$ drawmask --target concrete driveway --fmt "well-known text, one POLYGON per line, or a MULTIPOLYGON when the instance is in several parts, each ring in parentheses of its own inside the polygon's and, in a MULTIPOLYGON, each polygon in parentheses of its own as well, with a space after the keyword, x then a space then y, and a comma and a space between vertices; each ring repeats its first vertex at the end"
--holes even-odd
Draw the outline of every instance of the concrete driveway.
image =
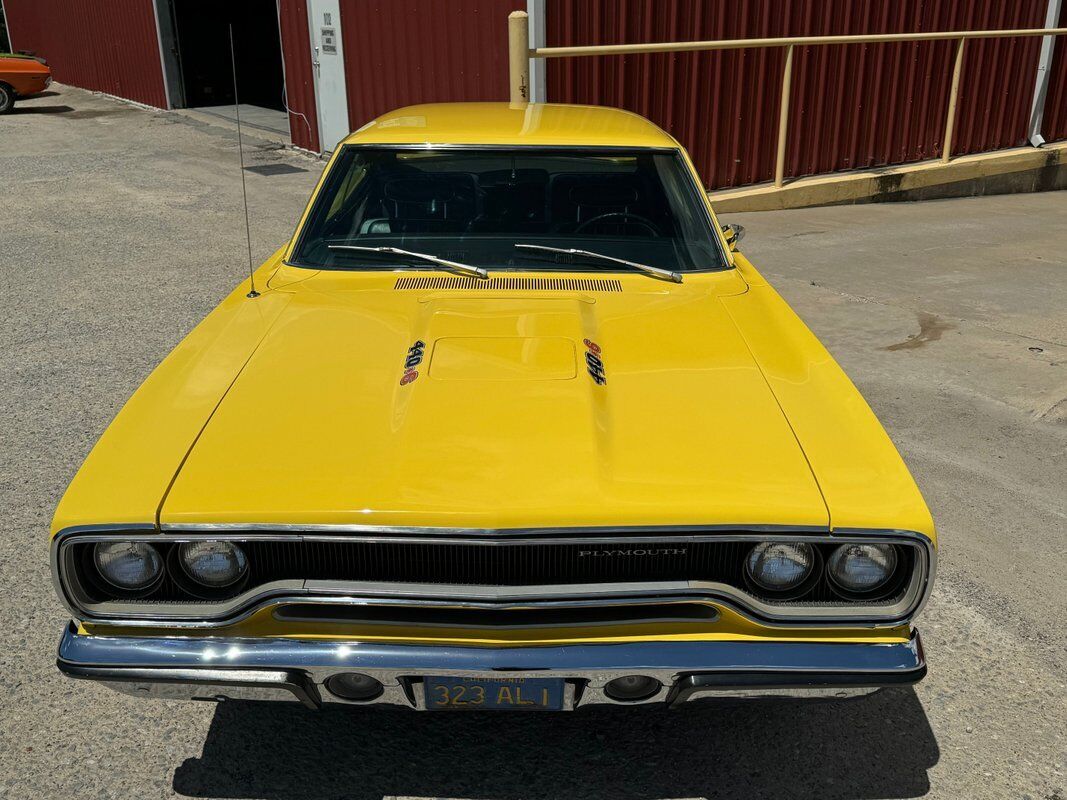
MULTIPOLYGON (((943 539, 937 590, 921 620, 931 672, 920 686, 835 704, 725 704, 676 712, 603 710, 564 715, 437 716, 387 711, 306 712, 302 709, 139 701, 63 677, 54 669, 55 644, 66 617, 53 593, 48 566, 48 522, 60 494, 99 434, 150 370, 242 276, 247 269, 235 140, 229 130, 60 87, 56 94, 20 103, 17 113, 0 119, 0 275, 3 281, 0 321, 0 658, 0 795, 15 798, 135 797, 308 798, 456 797, 493 799, 624 798, 1067 798, 1067 579, 1067 192, 730 216, 749 228, 742 246, 837 357, 884 422, 929 500, 943 539)), ((248 173, 255 255, 262 259, 288 237, 323 164, 253 139, 249 163, 288 165, 298 170, 271 177, 248 173)))

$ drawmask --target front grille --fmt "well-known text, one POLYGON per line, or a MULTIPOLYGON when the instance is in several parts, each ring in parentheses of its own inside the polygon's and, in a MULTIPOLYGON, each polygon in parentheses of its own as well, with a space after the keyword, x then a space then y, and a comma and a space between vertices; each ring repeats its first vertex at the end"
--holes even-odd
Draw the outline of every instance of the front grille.
MULTIPOLYGON (((320 541, 268 541, 251 538, 240 543, 248 556, 249 578, 228 595, 211 599, 225 600, 258 585, 284 580, 350 581, 511 587, 561 584, 590 584, 624 582, 701 581, 721 583, 742 589, 768 602, 857 605, 856 601, 842 601, 823 575, 802 598, 782 600, 762 595, 747 586, 742 565, 753 541, 674 542, 659 540, 608 545, 595 545, 565 542, 453 544, 429 542, 320 541)), ((92 578, 90 544, 75 544, 71 563, 81 572, 80 580, 91 603, 109 599, 106 588, 92 578)), ((140 602, 181 602, 193 599, 169 574, 156 589, 140 602)), ((900 547, 899 583, 891 589, 901 594, 913 569, 914 548, 900 547)), ((175 571, 175 543, 161 545, 165 562, 175 571)), ((816 543, 824 562, 836 542, 816 543)), ((885 602, 886 593, 879 594, 878 602, 885 602)))
POLYGON ((510 545, 344 542, 260 542, 252 543, 249 553, 250 561, 260 564, 264 581, 296 576, 293 568, 305 578, 500 586, 701 579, 731 581, 740 578, 740 560, 749 545, 741 542, 678 544, 651 541, 612 546, 558 543, 510 545), (581 555, 614 550, 632 552, 629 556, 581 555))
POLYGON ((432 277, 401 277, 397 279, 393 290, 502 290, 549 291, 622 292, 621 281, 614 279, 582 278, 561 277, 557 278, 494 277, 486 279, 462 276, 436 276, 432 277))

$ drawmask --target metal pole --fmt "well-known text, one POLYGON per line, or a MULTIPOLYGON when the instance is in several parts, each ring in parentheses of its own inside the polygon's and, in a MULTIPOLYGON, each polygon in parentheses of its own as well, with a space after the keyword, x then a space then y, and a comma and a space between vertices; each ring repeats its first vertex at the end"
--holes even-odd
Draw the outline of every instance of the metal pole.
POLYGON ((231 60, 235 99, 235 111, 237 130, 237 137, 245 221, 246 225, 246 239, 248 254, 250 282, 250 290, 246 297, 253 298, 260 296, 255 287, 254 266, 250 233, 250 227, 246 183, 244 172, 242 131, 239 107, 240 103, 239 99, 233 27, 231 22, 229 26, 229 34, 231 54, 231 60))
POLYGON ((966 39, 961 37, 957 43, 954 67, 945 125, 945 129, 941 162, 946 163, 950 162, 952 148, 959 89, 961 78, 966 39))
POLYGON ((783 185, 787 136, 789 117, 791 89, 791 79, 794 45, 787 45, 782 82, 779 123, 778 129, 777 150, 774 185, 779 188, 783 185))
POLYGON ((508 18, 509 54, 509 72, 510 102, 514 105, 521 105, 529 102, 529 60, 530 56, 528 18, 528 14, 524 11, 513 11, 508 18))
MULTIPOLYGON (((545 46, 546 40, 546 17, 545 0, 527 0, 527 12, 529 16, 529 42, 531 49, 545 46)), ((530 87, 529 98, 531 103, 542 103, 547 102, 546 89, 546 60, 538 58, 530 57, 529 62, 530 87)))
MULTIPOLYGON (((1028 133, 1028 140, 1034 147, 1041 147, 1045 142, 1042 133, 1042 128, 1044 111, 1056 43, 1056 38, 1052 36, 1045 36, 1042 41, 1036 76, 1034 93, 1031 104, 1031 109, 1028 133)), ((1048 0, 1046 20, 1046 27, 1053 27, 1059 18, 1063 0, 1048 0)))

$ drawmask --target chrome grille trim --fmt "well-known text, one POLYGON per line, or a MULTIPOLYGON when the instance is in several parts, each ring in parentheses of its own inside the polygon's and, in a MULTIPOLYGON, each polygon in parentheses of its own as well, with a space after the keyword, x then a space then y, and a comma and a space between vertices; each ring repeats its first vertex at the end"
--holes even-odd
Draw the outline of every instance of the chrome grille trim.
MULTIPOLYGON (((378 528, 347 526, 333 536, 324 535, 330 526, 257 526, 253 532, 250 525, 175 525, 161 532, 147 532, 143 526, 97 526, 69 528, 54 536, 52 546, 53 579, 60 597, 77 619, 114 625, 213 628, 232 624, 264 608, 288 602, 321 601, 332 594, 332 602, 383 603, 388 596, 409 596, 419 602, 430 602, 431 595, 417 591, 418 584, 377 584, 390 587, 389 592, 365 591, 370 584, 337 581, 333 587, 312 585, 326 582, 281 580, 278 585, 261 585, 226 603, 201 604, 199 610, 187 603, 180 606, 185 613, 175 613, 173 602, 168 610, 118 602, 107 603, 110 614, 78 602, 60 567, 64 545, 73 540, 88 542, 117 539, 178 542, 202 539, 301 541, 425 542, 454 544, 501 545, 560 543, 566 544, 647 542, 649 532, 673 533, 679 526, 613 529, 615 536, 603 536, 609 529, 571 528, 571 535, 532 536, 539 529, 523 529, 514 535, 527 537, 487 543, 482 530, 479 536, 457 536, 456 529, 378 528), (583 537, 579 532, 596 530, 600 535, 583 537), (394 531, 394 536, 375 535, 378 530, 394 531), (294 533, 315 528, 314 534, 294 533)), ((663 543, 788 540, 804 539, 825 542, 869 541, 873 538, 917 548, 916 567, 903 598, 890 608, 875 606, 785 606, 766 603, 733 586, 699 581, 645 582, 618 585, 627 587, 622 597, 632 602, 649 593, 668 593, 675 601, 710 602, 727 607, 760 624, 780 627, 803 625, 863 628, 891 627, 910 621, 922 610, 931 592, 936 566, 936 551, 928 538, 918 532, 878 529, 827 533, 765 526, 757 529, 728 526, 729 533, 691 533, 687 536, 664 536, 663 543)), ((478 602, 479 590, 488 590, 492 596, 479 598, 499 608, 520 593, 525 595, 524 608, 554 601, 545 597, 552 585, 491 587, 429 583, 438 599, 445 602, 478 602)), ((684 531, 720 531, 726 526, 686 526, 684 531)), ((565 584, 571 593, 582 584, 565 584)), ((590 584, 593 589, 609 584, 590 584)))

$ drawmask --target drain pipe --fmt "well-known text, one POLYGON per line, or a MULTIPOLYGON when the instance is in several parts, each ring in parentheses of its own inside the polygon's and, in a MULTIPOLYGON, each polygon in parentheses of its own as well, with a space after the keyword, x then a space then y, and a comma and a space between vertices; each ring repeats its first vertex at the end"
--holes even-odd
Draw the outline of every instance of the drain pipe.
MULTIPOLYGON (((1043 117, 1048 85, 1050 78, 1056 40, 1057 36, 1044 36, 1042 41, 1031 108, 1028 135, 1029 143, 1035 147, 1041 147, 1045 142, 1041 132, 1043 117)), ((1045 28, 1053 28, 1057 26, 1062 6, 1062 0, 1048 0, 1045 28)))

